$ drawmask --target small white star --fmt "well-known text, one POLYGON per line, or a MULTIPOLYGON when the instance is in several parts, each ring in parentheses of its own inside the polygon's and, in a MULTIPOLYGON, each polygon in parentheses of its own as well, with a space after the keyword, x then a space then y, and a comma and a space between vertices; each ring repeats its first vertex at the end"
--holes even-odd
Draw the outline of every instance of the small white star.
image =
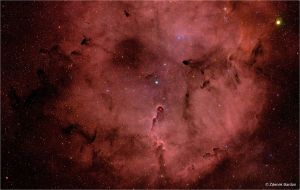
POLYGON ((176 38, 178 40, 183 40, 184 38, 185 37, 181 35, 177 35, 176 38))

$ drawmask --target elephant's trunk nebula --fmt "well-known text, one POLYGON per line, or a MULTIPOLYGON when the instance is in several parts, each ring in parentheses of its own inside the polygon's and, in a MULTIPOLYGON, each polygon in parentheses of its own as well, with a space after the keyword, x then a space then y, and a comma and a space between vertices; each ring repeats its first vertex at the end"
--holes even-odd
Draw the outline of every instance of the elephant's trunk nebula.
POLYGON ((291 188, 299 188, 298 159, 298 105, 299 9, 299 2, 258 2, 152 1, 128 2, 103 1, 87 2, 2 2, 2 107, 2 186, 6 188, 267 188, 266 183, 291 183, 291 188))

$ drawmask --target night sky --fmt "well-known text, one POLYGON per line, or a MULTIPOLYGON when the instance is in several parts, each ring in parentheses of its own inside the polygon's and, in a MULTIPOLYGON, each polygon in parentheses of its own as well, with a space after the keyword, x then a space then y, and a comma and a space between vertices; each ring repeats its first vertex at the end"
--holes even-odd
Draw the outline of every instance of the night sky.
POLYGON ((1 2, 1 188, 188 188, 240 188, 299 188, 299 2, 224 2, 184 1, 110 2, 102 1, 88 2, 72 1, 60 2, 1 2))

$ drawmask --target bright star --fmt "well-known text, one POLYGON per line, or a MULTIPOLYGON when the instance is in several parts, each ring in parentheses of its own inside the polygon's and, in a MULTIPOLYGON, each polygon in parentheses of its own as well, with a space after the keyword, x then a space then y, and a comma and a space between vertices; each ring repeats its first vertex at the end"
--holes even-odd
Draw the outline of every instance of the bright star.
POLYGON ((281 18, 277 18, 275 22, 276 25, 278 26, 282 25, 282 19, 281 18))

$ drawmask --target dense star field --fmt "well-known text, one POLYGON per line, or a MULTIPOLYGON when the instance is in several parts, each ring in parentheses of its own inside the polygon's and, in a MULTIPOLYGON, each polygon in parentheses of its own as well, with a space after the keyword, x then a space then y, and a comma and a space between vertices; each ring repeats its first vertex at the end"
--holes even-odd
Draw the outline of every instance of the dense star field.
POLYGON ((1 188, 275 188, 286 182, 289 188, 299 188, 299 13, 299 2, 206 2, 202 1, 108 2, 103 1, 87 2, 1 2, 1 188))

